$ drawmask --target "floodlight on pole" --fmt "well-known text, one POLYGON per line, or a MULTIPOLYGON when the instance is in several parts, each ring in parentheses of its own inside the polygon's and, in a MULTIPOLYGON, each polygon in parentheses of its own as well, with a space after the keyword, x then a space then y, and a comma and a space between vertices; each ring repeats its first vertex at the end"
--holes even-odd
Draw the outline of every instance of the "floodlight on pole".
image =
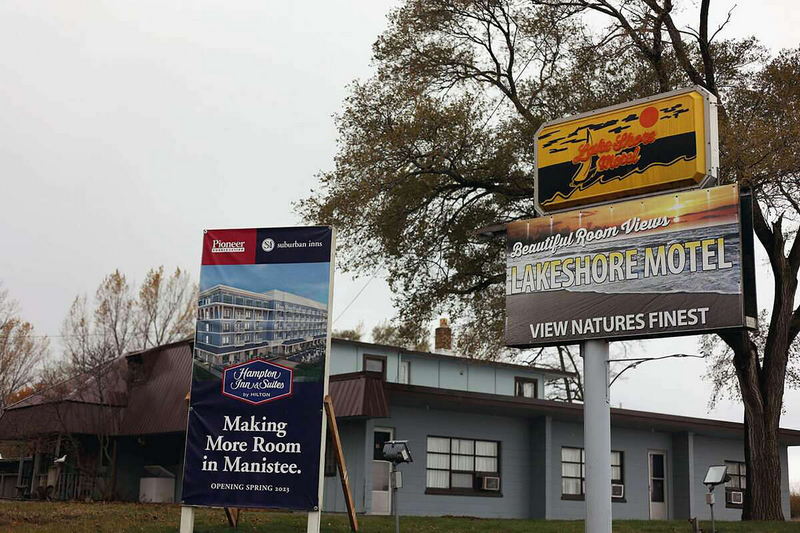
POLYGON ((712 533, 716 533, 715 524, 714 512, 715 496, 713 492, 717 485, 723 484, 730 480, 730 477, 727 472, 727 465, 711 465, 708 470, 703 482, 706 486, 708 490, 706 497, 706 501, 710 508, 712 527, 712 533))
POLYGON ((389 461, 392 465, 392 469, 390 477, 390 485, 392 497, 392 508, 395 518, 395 533, 399 533, 399 514, 397 502, 397 490, 402 487, 402 479, 401 472, 397 471, 397 466, 402 463, 409 463, 414 461, 408 448, 406 440, 391 440, 385 442, 382 452, 385 460, 389 461))

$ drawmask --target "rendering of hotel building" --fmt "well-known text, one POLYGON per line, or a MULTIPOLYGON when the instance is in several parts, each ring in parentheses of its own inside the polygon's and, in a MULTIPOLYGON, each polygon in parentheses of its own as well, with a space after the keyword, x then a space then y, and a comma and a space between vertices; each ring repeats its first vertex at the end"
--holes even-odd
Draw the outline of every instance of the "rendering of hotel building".
POLYGON ((327 330, 327 305, 311 299, 279 290, 271 290, 260 293, 217 284, 199 294, 196 345, 196 356, 208 363, 223 365, 239 362, 260 356, 298 357, 323 345, 327 330))

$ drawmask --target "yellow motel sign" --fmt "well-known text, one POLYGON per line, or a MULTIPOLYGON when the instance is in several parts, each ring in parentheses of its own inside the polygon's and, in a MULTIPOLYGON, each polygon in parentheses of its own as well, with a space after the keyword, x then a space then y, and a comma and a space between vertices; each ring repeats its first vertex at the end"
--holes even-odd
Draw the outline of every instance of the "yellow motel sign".
POLYGON ((718 165, 718 141, 715 97, 700 87, 692 87, 545 123, 536 133, 535 189, 537 208, 542 214, 612 201, 622 198, 647 195, 661 191, 702 186, 716 176, 718 165))

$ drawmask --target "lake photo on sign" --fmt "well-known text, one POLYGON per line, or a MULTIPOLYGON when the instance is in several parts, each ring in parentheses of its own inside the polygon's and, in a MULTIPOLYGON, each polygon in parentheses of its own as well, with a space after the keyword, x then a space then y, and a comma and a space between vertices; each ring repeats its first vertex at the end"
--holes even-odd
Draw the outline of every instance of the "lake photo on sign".
POLYGON ((744 322, 740 199, 737 185, 683 192, 595 207, 512 223, 507 226, 506 343, 517 346, 549 345, 595 338, 628 338, 687 333, 742 326, 744 322))

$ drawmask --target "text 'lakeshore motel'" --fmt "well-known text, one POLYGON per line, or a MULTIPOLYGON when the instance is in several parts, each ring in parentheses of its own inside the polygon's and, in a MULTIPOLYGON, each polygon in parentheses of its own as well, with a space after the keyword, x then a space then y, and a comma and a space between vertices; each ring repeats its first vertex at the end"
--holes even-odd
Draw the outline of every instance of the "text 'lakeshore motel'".
MULTIPOLYGON (((415 461, 404 465, 398 512, 403 515, 461 515, 504 518, 579 519, 586 516, 586 459, 582 405, 548 399, 554 383, 574 377, 560 370, 474 359, 451 351, 451 328, 444 318, 437 329, 435 350, 428 352, 330 337, 332 265, 335 237, 330 227, 209 230, 204 234, 196 338, 126 355, 112 362, 113 372, 102 373, 103 396, 84 386, 89 376, 76 376, 59 399, 37 393, 9 407, 0 417, 0 440, 22 443, 20 457, 0 459, 0 497, 79 499, 106 497, 129 501, 180 502, 185 506, 262 507, 345 512, 345 501, 322 409, 325 393, 332 397, 356 512, 378 515, 391 513, 390 465, 382 450, 388 440, 407 440, 415 461), (112 454, 100 453, 97 435, 109 437, 112 454)), ((595 339, 630 339, 690 334, 756 325, 749 197, 734 184, 704 188, 716 171, 715 115, 708 95, 694 88, 546 124, 536 133, 537 203, 541 216, 507 224, 506 345, 522 348, 569 344, 595 339)), ((615 519, 708 518, 703 477, 709 465, 727 465, 730 477, 716 511, 717 519, 738 520, 747 495, 742 423, 611 408, 611 503, 615 519)), ((779 430, 783 509, 789 515, 787 447, 800 445, 800 430, 779 430)))

